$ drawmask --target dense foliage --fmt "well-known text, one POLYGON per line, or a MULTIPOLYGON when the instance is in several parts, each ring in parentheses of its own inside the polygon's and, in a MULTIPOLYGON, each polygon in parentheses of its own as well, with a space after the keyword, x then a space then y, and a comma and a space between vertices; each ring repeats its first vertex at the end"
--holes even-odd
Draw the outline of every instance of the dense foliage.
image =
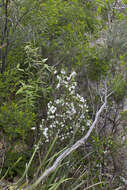
POLYGON ((50 190, 55 190, 59 189, 63 190, 102 189, 107 190, 119 188, 124 189, 127 185, 127 155, 126 148, 127 100, 127 62, 127 5, 125 1, 109 0, 46 0, 42 1, 38 0, 16 1, 3 0, 0 4, 0 113, 0 190, 8 187, 11 189, 24 189, 28 184, 35 183, 40 175, 46 170, 61 153, 65 148, 69 147, 86 134, 95 118, 97 112, 103 103, 105 94, 105 87, 110 95, 106 107, 100 117, 95 128, 85 144, 68 156, 52 174, 48 176, 44 182, 39 184, 35 189, 50 190))

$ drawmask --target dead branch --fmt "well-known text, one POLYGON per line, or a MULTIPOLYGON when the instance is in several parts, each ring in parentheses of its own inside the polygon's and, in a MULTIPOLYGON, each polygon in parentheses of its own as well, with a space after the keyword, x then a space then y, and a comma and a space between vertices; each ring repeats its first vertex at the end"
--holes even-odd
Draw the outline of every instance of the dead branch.
POLYGON ((37 180, 34 184, 25 188, 24 190, 30 190, 36 187, 40 182, 44 181, 44 179, 52 173, 60 164, 63 160, 63 159, 69 155, 75 150, 81 146, 84 145, 84 144, 88 138, 95 127, 100 115, 104 109, 107 103, 107 98, 112 94, 111 92, 108 96, 107 94, 107 90, 106 89, 104 102, 96 114, 95 119, 88 131, 86 135, 82 138, 79 140, 69 148, 66 149, 56 160, 53 165, 46 170, 37 180))

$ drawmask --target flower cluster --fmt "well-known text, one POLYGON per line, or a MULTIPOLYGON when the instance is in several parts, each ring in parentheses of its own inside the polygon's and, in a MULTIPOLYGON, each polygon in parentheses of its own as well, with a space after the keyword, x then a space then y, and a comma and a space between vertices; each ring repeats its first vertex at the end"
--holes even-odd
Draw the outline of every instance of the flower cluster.
MULTIPOLYGON (((61 70, 61 73, 56 75, 57 80, 56 86, 55 95, 52 101, 49 102, 47 106, 48 108, 47 115, 47 119, 42 121, 42 125, 40 127, 43 132, 43 134, 45 137, 47 143, 57 132, 58 134, 60 139, 62 140, 70 138, 74 135, 75 131, 78 127, 78 131, 83 132, 84 132, 86 126, 90 126, 91 122, 88 118, 88 107, 86 103, 86 100, 81 95, 77 93, 77 83, 75 80, 76 72, 74 71, 68 76, 65 71, 66 70, 61 70)), ((58 72, 56 71, 55 71, 55 75, 58 72)))

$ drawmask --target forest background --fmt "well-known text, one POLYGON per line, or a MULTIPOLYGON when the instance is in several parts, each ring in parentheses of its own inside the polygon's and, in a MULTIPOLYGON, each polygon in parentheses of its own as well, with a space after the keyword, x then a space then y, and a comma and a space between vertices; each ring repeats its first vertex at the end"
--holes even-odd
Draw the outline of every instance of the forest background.
POLYGON ((2 0, 0 3, 0 189, 8 189, 12 190, 16 189, 57 190, 79 190, 94 189, 100 190, 126 189, 127 185, 127 127, 127 86, 126 82, 127 78, 127 1, 118 0, 31 0, 2 0), (84 141, 80 141, 77 147, 73 151, 72 149, 77 141, 81 139, 87 135, 84 141), (45 172, 49 171, 48 167, 51 171, 44 176, 45 172), (71 152, 66 155, 68 149, 71 152), (51 167, 57 163, 56 167, 51 167), (62 160, 59 160, 63 154, 62 160))

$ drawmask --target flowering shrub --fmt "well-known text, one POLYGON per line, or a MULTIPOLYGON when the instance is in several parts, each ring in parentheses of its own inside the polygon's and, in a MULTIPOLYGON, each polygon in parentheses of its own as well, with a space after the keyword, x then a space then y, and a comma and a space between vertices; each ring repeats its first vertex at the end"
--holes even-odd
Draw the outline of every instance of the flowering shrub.
POLYGON ((91 122, 89 118, 88 117, 88 107, 86 101, 81 95, 76 92, 77 87, 77 83, 75 80, 76 72, 74 71, 69 75, 67 75, 66 70, 62 69, 60 74, 57 74, 57 72, 55 69, 54 73, 56 76, 56 80, 55 91, 53 99, 49 102, 47 106, 48 108, 47 114, 47 118, 42 120, 42 124, 40 126, 40 131, 41 129, 43 135, 46 139, 46 142, 48 142, 57 134, 59 135, 58 136, 61 141, 69 139, 72 137, 74 138, 76 134, 83 134, 87 126, 90 126, 91 122))

